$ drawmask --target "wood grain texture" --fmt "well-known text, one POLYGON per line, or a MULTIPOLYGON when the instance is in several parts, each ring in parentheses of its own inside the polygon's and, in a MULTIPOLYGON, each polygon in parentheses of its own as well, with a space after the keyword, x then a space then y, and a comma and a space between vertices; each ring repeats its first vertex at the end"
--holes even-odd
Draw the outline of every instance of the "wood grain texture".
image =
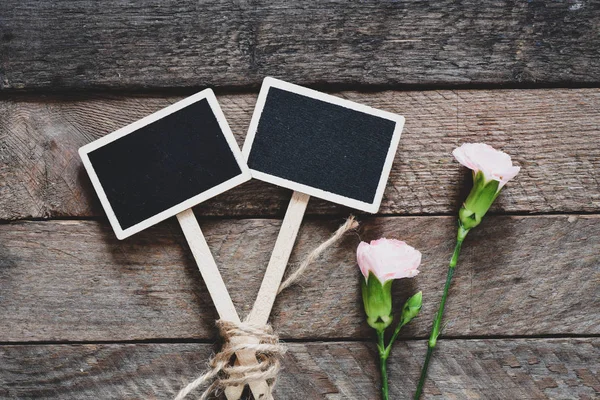
MULTIPOLYGON (((387 91, 375 93, 341 92, 337 95, 375 107, 404 115, 406 123, 380 211, 384 214, 454 214, 465 197, 470 180, 468 173, 453 160, 450 151, 460 143, 482 141, 507 151, 522 168, 521 174, 505 187, 492 212, 596 212, 600 206, 600 146, 600 89, 559 90, 434 91, 416 92, 387 91)), ((43 218, 76 216, 81 217, 104 215, 78 157, 77 148, 176 101, 181 98, 123 97, 103 96, 88 97, 44 98, 24 96, 0 101, 0 219, 43 218)), ((282 216, 292 192, 262 182, 252 181, 203 204, 197 211, 200 215, 282 216)), ((241 146, 253 111, 256 95, 218 95, 225 114, 241 146)), ((348 214, 347 209, 313 198, 307 214, 348 214)))
POLYGON ((449 85, 476 83, 506 84, 531 83, 598 82, 600 78, 599 4, 595 2, 509 1, 486 3, 471 0, 456 2, 447 0, 430 3, 391 0, 350 3, 337 0, 304 2, 274 1, 170 1, 168 6, 159 0, 128 2, 112 0, 99 4, 90 0, 41 2, 34 0, 4 0, 0 6, 0 89, 34 89, 143 88, 205 86, 256 86, 265 75, 272 75, 301 84, 358 85, 449 85))
MULTIPOLYGON (((124 241, 117 241, 109 225, 90 221, 50 221, 46 222, 22 222, 0 225, 0 335, 3 341, 100 341, 183 338, 209 339, 215 337, 214 321, 217 315, 178 225, 172 221, 147 230, 124 241)), ((482 225, 467 238, 450 292, 445 321, 450 322, 444 334, 457 337, 499 335, 600 334, 599 306, 600 260, 596 244, 600 242, 600 216, 557 216, 515 217, 488 216, 482 225)), ((279 295, 271 316, 273 325, 283 338, 309 339, 368 338, 372 333, 365 322, 360 297, 360 274, 354 257, 359 236, 352 233, 331 249, 294 285, 279 295)), ((407 297, 419 290, 424 291, 424 305, 421 317, 404 330, 403 337, 426 337, 440 298, 448 262, 454 245, 455 222, 453 217, 388 217, 363 220, 360 237, 366 241, 382 237, 401 238, 423 252, 421 275, 413 279, 396 282, 394 288, 395 310, 399 310, 407 297)), ((277 220, 229 220, 199 221, 241 318, 248 314, 256 297, 280 224, 277 220)), ((326 221, 308 219, 302 226, 291 261, 294 265, 334 232, 341 220, 326 221)))
MULTIPOLYGON (((163 399, 172 398, 185 383, 201 373, 213 347, 207 344, 96 344, 92 345, 56 345, 0 346, 0 397, 26 399, 163 399)), ((486 340, 447 340, 439 342, 423 399, 484 399, 489 400, 596 399, 600 391, 600 338, 583 339, 516 339, 486 340)), ((378 399, 379 376, 376 366, 376 349, 372 343, 354 342, 330 342, 326 343, 291 343, 283 362, 283 367, 274 397, 289 400, 305 400, 378 399)), ((424 340, 396 343, 389 361, 390 397, 394 399, 409 399, 413 393, 426 346, 424 340)))

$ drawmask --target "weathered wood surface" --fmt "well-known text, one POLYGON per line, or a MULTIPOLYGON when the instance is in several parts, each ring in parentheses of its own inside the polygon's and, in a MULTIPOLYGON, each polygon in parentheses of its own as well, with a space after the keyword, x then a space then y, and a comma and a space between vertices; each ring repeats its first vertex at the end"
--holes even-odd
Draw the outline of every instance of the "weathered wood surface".
MULTIPOLYGON (((0 397, 8 399, 95 399, 172 399, 183 385, 201 373, 213 348, 210 344, 90 344, 86 345, 34 345, 0 346, 0 397)), ((600 338, 582 339, 539 339, 451 340, 440 341, 430 371, 430 377, 423 399, 483 399, 487 400, 596 399, 600 391, 600 338)), ((275 397, 287 400, 305 400, 378 399, 379 376, 376 366, 376 349, 372 343, 350 342, 315 343, 289 343, 275 397)), ((413 393, 426 346, 424 341, 397 342, 389 361, 391 399, 409 399, 413 393)))
MULTIPOLYGON (((508 151, 523 169, 517 178, 504 189, 493 210, 497 212, 596 212, 600 206, 600 145, 600 89, 559 90, 434 91, 408 92, 391 91, 374 93, 342 92, 337 95, 406 116, 406 124, 380 212, 384 214, 454 214, 466 194, 459 189, 468 186, 468 174, 451 157, 453 147, 467 141, 483 141, 508 151)), ((77 154, 78 147, 180 99, 175 97, 163 98, 96 96, 91 98, 42 98, 25 96, 0 101, 0 219, 104 216, 77 154)), ((262 182, 252 181, 202 205, 199 210, 202 215, 235 215, 282 216, 290 197, 290 192, 262 182)), ((256 94, 219 96, 219 101, 241 146, 255 102, 256 94)), ((327 202, 311 199, 308 214, 336 213, 345 215, 348 211, 327 202)))
POLYGON ((548 84, 599 82, 600 76, 599 3, 594 1, 526 1, 481 2, 472 0, 456 2, 446 0, 429 3, 410 1, 392 1, 348 2, 336 0, 315 2, 259 1, 224 2, 216 1, 172 1, 167 4, 159 0, 128 2, 113 0, 97 3, 89 0, 40 2, 36 0, 3 0, 0 5, 0 89, 131 88, 210 86, 255 86, 268 74, 305 84, 352 85, 449 85, 477 83, 510 84, 542 82, 548 84))
MULTIPOLYGON (((175 223, 164 223, 124 241, 117 241, 108 224, 91 221, 49 221, 45 222, 19 222, 0 225, 0 336, 2 341, 102 341, 152 339, 214 338, 216 313, 179 228, 175 223)), ((453 284, 446 313, 446 335, 457 337, 499 335, 600 334, 599 306, 600 260, 597 245, 600 241, 600 216, 538 216, 526 217, 490 216, 468 237, 453 284)), ((365 321, 360 301, 359 272, 354 258, 359 235, 351 234, 309 269, 299 283, 280 294, 271 315, 274 326, 283 338, 322 339, 368 338, 372 333, 365 321)), ((424 307, 420 318, 404 330, 403 337, 425 337, 430 327, 446 274, 446 267, 454 244, 455 222, 453 217, 387 217, 364 220, 359 237, 368 241, 382 236, 402 238, 423 252, 422 273, 415 279, 396 282, 395 290, 396 311, 409 295, 419 290, 424 291, 424 307)), ((238 219, 200 222, 238 311, 243 317, 251 310, 280 225, 278 220, 238 219)), ((332 233, 342 221, 307 220, 301 229, 292 262, 297 262, 332 233)))
MULTIPOLYGON (((185 383, 199 375, 214 347, 216 313, 179 227, 173 219, 122 242, 115 239, 76 153, 79 147, 205 87, 220 88, 219 101, 241 146, 255 103, 257 88, 267 74, 327 91, 353 89, 333 94, 406 116, 407 122, 378 217, 358 216, 364 222, 359 234, 350 234, 309 269, 299 283, 279 295, 271 318, 275 328, 290 343, 276 397, 283 399, 378 399, 379 376, 371 329, 366 325, 360 299, 359 274, 354 255, 357 242, 386 236, 401 238, 423 251, 422 275, 394 284, 396 311, 410 294, 422 289, 426 298, 421 316, 404 330, 390 360, 391 398, 411 398, 426 347, 425 339, 438 303, 455 232, 455 215, 471 178, 452 158, 451 150, 460 143, 482 141, 507 151, 523 170, 506 188, 481 227, 469 234, 452 287, 445 318, 449 323, 434 357, 424 399, 597 399, 600 395, 600 173, 600 2, 581 1, 421 2, 388 0, 363 2, 217 1, 66 1, 4 0, 0 2, 0 399, 170 399, 185 383), (597 87, 588 89, 380 91, 386 89, 433 89, 505 87, 597 87), (51 221, 8 221, 41 218, 51 221)), ((196 208, 197 216, 233 218, 205 218, 200 221, 241 316, 251 310, 291 192, 255 180, 196 208)), ((335 230, 349 210, 312 198, 292 259, 296 263, 335 230)))

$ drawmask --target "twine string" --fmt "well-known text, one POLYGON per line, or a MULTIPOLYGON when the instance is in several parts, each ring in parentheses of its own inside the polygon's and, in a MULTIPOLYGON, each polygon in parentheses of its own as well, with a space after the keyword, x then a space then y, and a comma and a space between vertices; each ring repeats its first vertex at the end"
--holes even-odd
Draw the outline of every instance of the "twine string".
POLYGON ((340 240, 344 234, 353 229, 357 228, 359 224, 351 214, 346 220, 344 224, 340 226, 337 230, 331 237, 316 248, 304 259, 297 269, 284 280, 279 287, 278 294, 296 282, 300 276, 304 273, 308 266, 314 262, 322 253, 340 240))
POLYGON ((245 322, 235 323, 230 321, 218 320, 216 323, 223 341, 223 345, 220 351, 211 358, 208 364, 208 371, 190 383, 178 393, 175 400, 183 400, 186 396, 199 387, 209 385, 200 398, 200 400, 205 400, 213 393, 217 393, 228 386, 245 385, 253 381, 266 380, 271 389, 274 385, 280 366, 280 360, 286 350, 269 324, 262 327, 253 326, 245 322), (250 366, 233 365, 232 360, 235 353, 242 350, 251 350, 256 352, 258 364, 250 366), (256 337, 257 344, 236 343, 235 337, 256 337))

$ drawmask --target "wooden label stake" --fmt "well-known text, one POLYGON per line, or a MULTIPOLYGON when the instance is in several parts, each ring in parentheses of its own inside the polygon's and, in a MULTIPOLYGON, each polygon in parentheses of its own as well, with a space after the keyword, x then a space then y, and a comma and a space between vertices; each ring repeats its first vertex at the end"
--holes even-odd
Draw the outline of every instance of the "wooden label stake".
MULTIPOLYGON (((248 319, 250 324, 263 325, 267 323, 299 230, 310 195, 374 214, 378 211, 397 148, 404 121, 403 117, 272 78, 265 78, 257 102, 243 150, 253 177, 294 190, 293 194, 256 300, 248 319)), ((227 393, 230 400, 236 394, 238 399, 242 393, 231 388, 227 393)))
MULTIPOLYGON (((79 152, 83 162, 117 237, 123 239, 166 219, 176 215, 220 318, 238 324, 240 320, 191 207, 228 190, 250 179, 250 173, 212 90, 207 89, 146 117, 80 148, 79 152)), ((250 385, 255 397, 266 399, 270 389, 265 381, 250 385)), ((242 365, 257 365, 257 360, 253 354, 237 356, 242 365)))

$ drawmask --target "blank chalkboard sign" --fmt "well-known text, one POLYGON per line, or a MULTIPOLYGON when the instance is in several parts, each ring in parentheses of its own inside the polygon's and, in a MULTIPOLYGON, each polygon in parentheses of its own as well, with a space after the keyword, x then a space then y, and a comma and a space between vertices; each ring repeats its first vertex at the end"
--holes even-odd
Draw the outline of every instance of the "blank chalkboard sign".
POLYGON ((250 175, 233 135, 211 90, 205 90, 144 118, 85 146, 80 149, 81 158, 118 239, 122 239, 129 236, 223 192, 250 179, 250 175))
POLYGON ((253 177, 297 191, 371 213, 377 212, 380 204, 398 144, 404 120, 401 116, 271 78, 266 78, 261 89, 243 150, 253 177))
MULTIPOLYGON (((252 177, 294 190, 254 305, 247 319, 250 324, 266 325, 309 200, 310 195, 371 213, 378 211, 397 148, 404 122, 403 117, 272 78, 264 79, 243 149, 252 177)), ((239 392, 227 387, 226 394, 238 396, 239 392)))
MULTIPOLYGON (((239 317, 191 207, 250 179, 250 173, 212 90, 207 89, 146 117, 83 147, 78 151, 117 237, 122 239, 170 217, 176 215, 220 318, 240 323, 239 317)), ((268 393, 268 384, 264 380, 252 383, 251 389, 258 398, 268 393)), ((237 358, 242 365, 250 366, 258 364, 255 357, 242 355, 237 358)))

